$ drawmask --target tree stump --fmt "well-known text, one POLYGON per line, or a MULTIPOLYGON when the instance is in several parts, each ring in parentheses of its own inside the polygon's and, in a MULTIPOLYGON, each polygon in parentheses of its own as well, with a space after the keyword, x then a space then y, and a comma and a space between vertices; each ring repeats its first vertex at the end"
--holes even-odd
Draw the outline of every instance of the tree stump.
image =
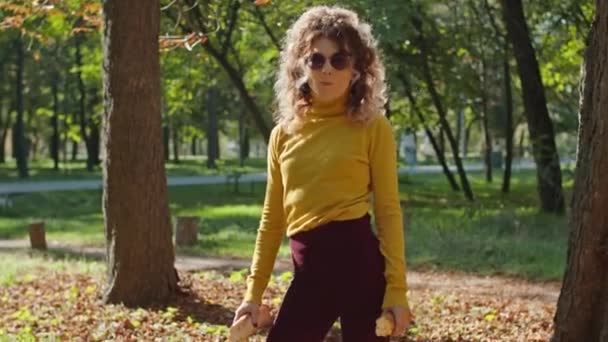
POLYGON ((36 222, 29 225, 29 235, 31 247, 32 249, 47 250, 47 245, 45 235, 45 222, 44 221, 40 222, 36 222))
POLYGON ((197 242, 198 226, 198 217, 177 217, 176 238, 176 242, 175 240, 177 246, 189 246, 193 245, 197 242))

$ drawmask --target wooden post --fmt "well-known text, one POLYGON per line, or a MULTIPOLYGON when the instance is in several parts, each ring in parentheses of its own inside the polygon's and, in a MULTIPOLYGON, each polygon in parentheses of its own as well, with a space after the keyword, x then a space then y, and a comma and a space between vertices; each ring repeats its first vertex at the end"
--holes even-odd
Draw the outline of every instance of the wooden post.
POLYGON ((29 225, 29 236, 32 249, 46 250, 47 246, 45 236, 45 221, 35 222, 29 225))
POLYGON ((176 234, 176 240, 175 242, 177 246, 188 246, 193 245, 197 242, 198 226, 198 217, 177 217, 176 234))

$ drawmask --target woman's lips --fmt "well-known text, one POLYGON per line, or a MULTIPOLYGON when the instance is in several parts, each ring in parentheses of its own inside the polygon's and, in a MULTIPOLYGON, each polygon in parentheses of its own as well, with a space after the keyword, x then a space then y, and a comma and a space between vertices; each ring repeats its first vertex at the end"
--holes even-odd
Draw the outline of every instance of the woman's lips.
POLYGON ((319 83, 324 86, 329 86, 333 84, 332 82, 322 81, 319 83))

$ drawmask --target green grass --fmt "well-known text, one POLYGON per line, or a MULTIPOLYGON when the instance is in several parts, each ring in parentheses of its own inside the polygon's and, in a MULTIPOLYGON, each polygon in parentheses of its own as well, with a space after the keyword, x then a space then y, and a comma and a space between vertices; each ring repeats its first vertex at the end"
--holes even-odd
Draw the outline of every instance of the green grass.
MULTIPOLYGON (((0 182, 38 181, 53 180, 92 179, 99 179, 101 176, 101 168, 97 167, 94 171, 90 172, 86 170, 86 160, 71 161, 60 164, 60 170, 56 171, 53 168, 53 162, 49 159, 29 161, 29 178, 25 179, 19 179, 17 173, 16 164, 13 159, 4 164, 0 164, 0 182)), ((241 167, 237 159, 223 159, 217 160, 217 169, 210 169, 206 167, 206 161, 205 157, 190 157, 183 159, 178 163, 168 162, 164 165, 168 176, 187 176, 210 175, 221 174, 235 172, 260 172, 266 170, 266 162, 265 158, 254 158, 246 160, 245 164, 241 167)))
POLYGON ((42 269, 60 272, 71 272, 95 274, 104 274, 106 265, 101 262, 75 258, 48 258, 45 254, 37 252, 32 252, 26 253, 21 251, 15 252, 0 251, 0 286, 6 286, 18 281, 30 281, 34 279, 38 276, 38 271, 41 267, 42 269))
MULTIPOLYGON (((407 204, 404 212, 407 217, 407 250, 408 264, 413 268, 435 267, 485 273, 503 273, 541 280, 556 280, 561 278, 565 262, 568 232, 567 217, 558 217, 538 213, 538 203, 536 191, 536 175, 532 172, 519 172, 514 175, 511 193, 504 195, 500 192, 500 175, 496 174, 496 182, 488 184, 481 173, 469 174, 477 202, 469 203, 460 192, 451 191, 442 175, 401 176, 400 181, 400 194, 407 204)), ((198 245, 178 251, 186 254, 233 256, 251 258, 264 195, 264 184, 258 183, 251 189, 250 184, 243 184, 238 194, 225 185, 170 187, 170 208, 173 216, 187 215, 200 217, 200 232, 198 245)), ((38 220, 45 220, 47 225, 47 239, 71 243, 99 245, 104 244, 103 221, 101 210, 101 191, 73 191, 22 195, 14 198, 14 208, 0 209, 0 238, 25 238, 28 223, 38 220)), ((281 258, 290 256, 286 238, 279 252, 281 258)), ((568 199, 572 186, 571 176, 565 176, 564 183, 568 199)))

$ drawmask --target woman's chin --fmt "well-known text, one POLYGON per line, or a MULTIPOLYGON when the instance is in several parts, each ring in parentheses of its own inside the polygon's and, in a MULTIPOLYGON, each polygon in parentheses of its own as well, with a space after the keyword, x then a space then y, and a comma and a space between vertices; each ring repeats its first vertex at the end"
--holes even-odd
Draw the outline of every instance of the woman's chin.
POLYGON ((323 89, 322 88, 319 92, 314 94, 313 97, 315 102, 320 103, 327 103, 334 102, 342 97, 342 95, 336 92, 323 91, 323 89))

